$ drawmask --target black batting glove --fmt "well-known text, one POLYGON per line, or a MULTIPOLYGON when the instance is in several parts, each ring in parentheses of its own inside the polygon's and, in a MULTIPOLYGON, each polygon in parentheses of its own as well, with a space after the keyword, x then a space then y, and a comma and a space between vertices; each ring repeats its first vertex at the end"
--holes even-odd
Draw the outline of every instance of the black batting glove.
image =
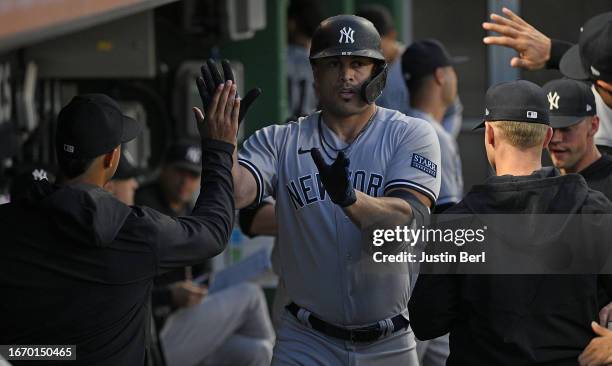
MULTIPOLYGON (((228 60, 222 60, 221 65, 223 70, 224 76, 222 77, 216 64, 213 59, 209 59, 201 67, 201 77, 196 78, 196 82, 203 106, 204 110, 204 113, 208 113, 208 108, 218 85, 225 83, 228 79, 235 83, 234 75, 228 60)), ((239 125, 243 120, 248 110, 257 97, 261 94, 261 89, 257 88, 252 88, 241 101, 238 121, 239 125)))
POLYGON ((324 187, 333 202, 342 207, 346 207, 351 205, 357 201, 355 190, 350 183, 348 169, 350 162, 345 156, 343 152, 339 152, 335 161, 330 165, 326 164, 318 149, 314 148, 310 150, 312 158, 318 170, 324 187))

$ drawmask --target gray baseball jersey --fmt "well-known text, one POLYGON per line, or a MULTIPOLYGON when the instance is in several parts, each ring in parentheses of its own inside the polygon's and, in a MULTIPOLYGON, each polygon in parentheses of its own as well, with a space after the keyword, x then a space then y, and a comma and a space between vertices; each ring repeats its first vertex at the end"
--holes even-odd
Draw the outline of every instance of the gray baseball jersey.
MULTIPOLYGON (((337 153, 330 148, 341 149, 347 146, 320 120, 318 112, 296 122, 270 126, 258 131, 245 142, 238 161, 253 174, 257 183, 257 201, 271 195, 275 197, 282 274, 289 297, 296 303, 327 321, 342 325, 359 325, 371 323, 402 313, 406 315, 410 280, 405 271, 400 274, 364 270, 361 258, 369 254, 362 250, 361 230, 327 196, 310 153, 310 148, 319 148, 329 165, 337 153)), ((440 186, 440 147, 434 129, 428 122, 406 116, 399 112, 378 107, 375 116, 362 133, 344 152, 350 160, 350 178, 355 188, 371 196, 380 197, 393 188, 407 188, 416 190, 436 201, 440 186)))
POLYGON ((412 116, 423 119, 431 123, 435 130, 439 140, 441 152, 441 185, 439 195, 436 204, 440 205, 459 202, 463 196, 463 182, 461 161, 456 140, 444 128, 441 124, 436 122, 432 116, 416 109, 411 109, 412 116))

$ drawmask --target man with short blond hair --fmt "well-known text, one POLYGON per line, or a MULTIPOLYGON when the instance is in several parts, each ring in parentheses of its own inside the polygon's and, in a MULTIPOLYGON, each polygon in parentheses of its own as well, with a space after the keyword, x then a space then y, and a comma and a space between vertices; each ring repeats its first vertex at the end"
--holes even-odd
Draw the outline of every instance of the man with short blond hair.
MULTIPOLYGON (((589 261, 591 257, 583 254, 597 247, 600 227, 590 222, 576 227, 569 218, 588 214, 612 213, 612 204, 601 193, 591 190, 580 175, 572 174, 561 176, 555 168, 541 166, 541 151, 548 145, 553 133, 549 120, 547 100, 541 88, 531 82, 520 80, 494 86, 486 93, 484 121, 476 128, 485 128, 484 140, 488 161, 496 173, 482 184, 473 186, 462 201, 444 213, 461 215, 459 225, 476 222, 488 229, 483 247, 489 255, 484 266, 461 267, 457 275, 420 274, 409 304, 411 324, 418 339, 432 339, 450 331, 450 354, 446 365, 575 365, 580 353, 592 338, 590 323, 597 315, 598 276, 594 274, 576 274, 569 276, 546 276, 552 272, 546 259, 562 257, 564 249, 570 249, 574 255, 571 261, 589 261), (541 218, 552 216, 568 218, 559 225, 543 225, 541 218), (583 240, 565 245, 564 236, 574 234, 583 240), (539 257, 534 259, 533 248, 548 249, 539 257), (511 259, 521 258, 525 251, 532 262, 518 262, 511 259), (523 265, 534 262, 538 265, 525 272, 523 265), (534 275, 506 276, 510 273, 530 273, 534 275), (493 221, 501 215, 510 222, 493 221), (594 235, 582 235, 589 229, 595 229, 594 235), (483 268, 494 269, 481 275, 483 268), (515 228, 514 220, 524 224, 515 228), (492 263, 501 264, 502 270, 492 263)), ((599 273, 597 269, 583 269, 577 273, 599 273)), ((610 282, 604 285, 610 294, 610 282)), ((601 258, 608 258, 607 249, 601 258)))
POLYGON ((498 121, 494 122, 491 122, 491 126, 499 132, 499 136, 505 139, 510 145, 521 148, 531 148, 542 144, 548 129, 546 125, 533 125, 512 121, 498 121))

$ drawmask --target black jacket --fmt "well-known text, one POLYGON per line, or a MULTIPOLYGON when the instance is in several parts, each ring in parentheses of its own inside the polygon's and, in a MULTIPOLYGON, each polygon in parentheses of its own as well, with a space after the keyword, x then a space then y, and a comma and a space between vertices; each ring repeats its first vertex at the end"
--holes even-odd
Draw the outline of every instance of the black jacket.
POLYGON ((0 206, 0 231, 2 235, 0 262, 0 344, 76 344, 77 365, 143 365, 145 356, 145 335, 150 317, 149 300, 154 277, 164 270, 199 263, 221 252, 225 247, 233 226, 233 184, 231 174, 233 145, 208 139, 203 144, 204 155, 202 189, 191 216, 172 218, 145 207, 128 207, 99 187, 84 185, 54 186, 45 181, 35 184, 28 198, 0 206))
MULTIPOLYGON (((418 279, 409 303, 411 325, 418 339, 431 339, 450 332, 450 354, 447 365, 513 365, 576 365, 578 356, 593 337, 589 322, 596 320, 599 309, 597 301, 597 275, 429 275, 421 274, 418 279)), ((461 202, 445 213, 450 214, 467 214, 480 217, 484 214, 513 212, 528 215, 543 213, 612 213, 612 204, 600 193, 589 189, 582 177, 575 174, 560 176, 556 170, 546 168, 525 177, 502 176, 489 178, 484 184, 474 186, 461 202)), ((515 228, 516 236, 524 236, 523 228, 515 228)), ((568 228, 558 228, 559 234, 568 228)), ((558 236, 550 235, 552 241, 558 236)))
MULTIPOLYGON (((160 332, 167 319, 176 309, 173 304, 170 285, 174 283, 186 280, 185 273, 185 268, 179 268, 165 273, 155 278, 152 294, 152 300, 153 314, 157 331, 160 332)), ((168 216, 175 217, 181 214, 174 211, 170 206, 164 196, 163 190, 159 181, 154 181, 138 189, 135 195, 135 204, 150 207, 168 216)), ((212 263, 210 259, 191 268, 193 278, 211 272, 212 268, 212 263)), ((191 212, 192 208, 190 202, 184 206, 182 212, 191 212)))
POLYGON ((584 177, 584 178, 590 188, 602 192, 608 199, 612 200, 612 158, 608 155, 602 154, 602 157, 578 173, 584 177))
POLYGON ((573 45, 572 43, 566 41, 553 39, 551 41, 551 46, 550 57, 545 66, 549 69, 559 69, 560 61, 562 57, 573 45))

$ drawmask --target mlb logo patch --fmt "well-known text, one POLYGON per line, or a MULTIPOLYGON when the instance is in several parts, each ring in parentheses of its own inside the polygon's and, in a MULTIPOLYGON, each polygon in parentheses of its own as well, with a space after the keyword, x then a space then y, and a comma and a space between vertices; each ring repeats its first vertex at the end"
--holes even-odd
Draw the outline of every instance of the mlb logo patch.
POLYGON ((413 154, 411 163, 411 167, 413 167, 424 172, 429 175, 433 177, 437 177, 437 165, 428 159, 418 154, 414 153, 413 154))

